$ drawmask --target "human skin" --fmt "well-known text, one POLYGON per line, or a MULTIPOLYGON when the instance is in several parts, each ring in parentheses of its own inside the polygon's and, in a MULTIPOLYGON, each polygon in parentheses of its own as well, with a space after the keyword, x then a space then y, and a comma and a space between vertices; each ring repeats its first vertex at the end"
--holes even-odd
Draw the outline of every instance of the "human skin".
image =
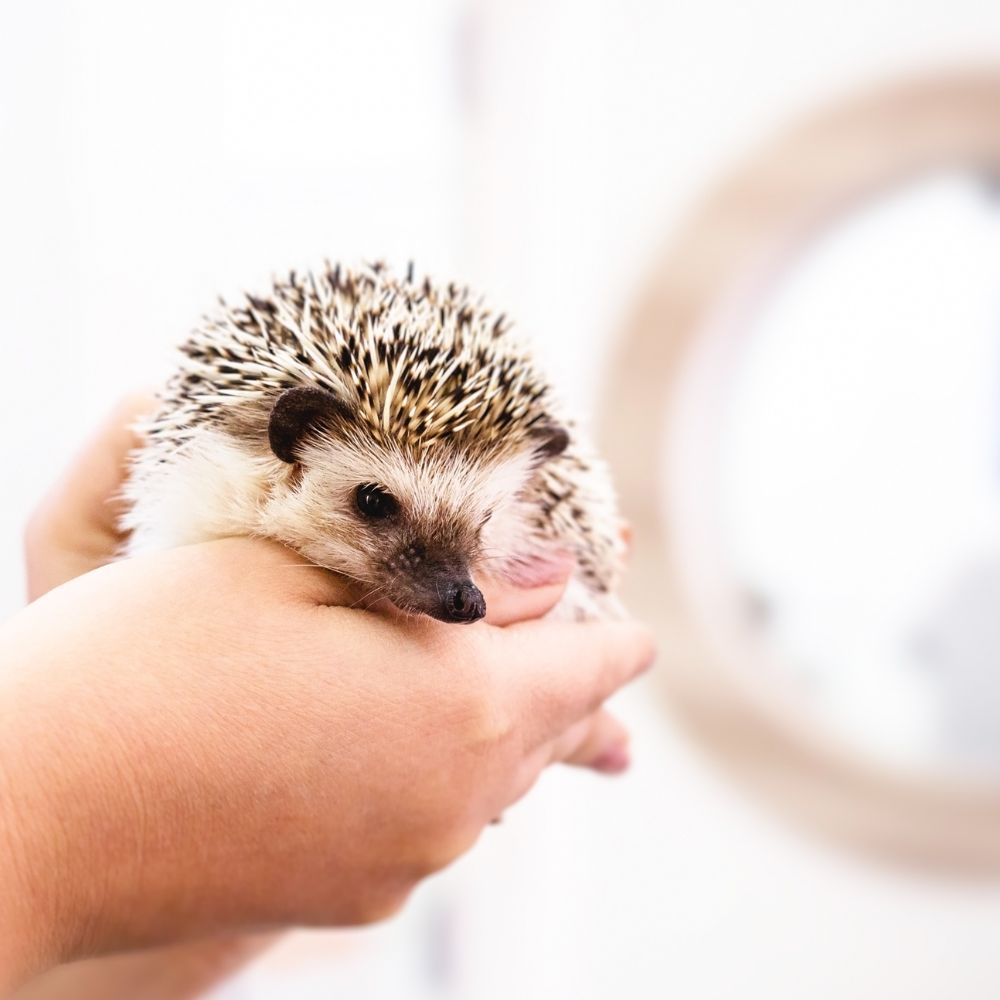
POLYGON ((352 607, 349 587, 282 548, 259 541, 230 540, 163 553, 86 572, 107 559, 117 542, 107 486, 120 478, 120 460, 105 439, 100 460, 75 468, 34 520, 29 536, 29 584, 35 594, 80 572, 87 575, 54 591, 0 629, 0 781, 4 782, 0 845, 11 870, 0 874, 0 930, 7 987, 63 960, 211 934, 231 936, 176 951, 194 968, 236 965, 261 939, 231 937, 232 932, 298 924, 346 925, 367 922, 394 913, 417 882, 467 850, 488 822, 528 789, 546 764, 562 759, 613 771, 627 764, 623 729, 597 706, 652 656, 647 635, 635 626, 562 624, 534 620, 558 600, 561 582, 522 593, 499 589, 490 595, 495 621, 467 627, 377 615, 352 607))

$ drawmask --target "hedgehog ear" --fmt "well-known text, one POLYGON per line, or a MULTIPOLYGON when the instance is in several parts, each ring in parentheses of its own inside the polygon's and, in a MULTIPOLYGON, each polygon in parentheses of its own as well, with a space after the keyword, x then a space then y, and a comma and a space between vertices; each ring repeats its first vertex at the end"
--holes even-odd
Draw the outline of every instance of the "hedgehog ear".
POLYGON ((341 399, 327 390, 313 386, 298 386, 285 390, 278 398, 271 412, 268 425, 268 437, 271 450, 281 460, 291 464, 298 461, 297 451, 304 437, 324 421, 336 416, 349 419, 351 413, 341 399))
POLYGON ((541 462, 556 457, 564 452, 569 443, 569 434, 563 427, 557 424, 547 422, 532 428, 531 437, 534 448, 534 453, 541 462))

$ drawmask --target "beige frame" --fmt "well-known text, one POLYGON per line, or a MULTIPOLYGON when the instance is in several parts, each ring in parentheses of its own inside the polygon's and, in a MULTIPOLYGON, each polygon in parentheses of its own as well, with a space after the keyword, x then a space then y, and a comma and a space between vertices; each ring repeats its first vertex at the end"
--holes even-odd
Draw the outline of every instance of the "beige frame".
POLYGON ((602 436, 635 537, 633 563, 624 592, 630 607, 657 627, 661 644, 659 681, 671 711, 692 735, 745 784, 790 815, 839 840, 901 860, 978 873, 1000 871, 1000 787, 928 773, 908 773, 877 764, 814 727, 778 685, 749 684, 749 678, 771 669, 739 610, 739 598, 722 571, 699 501, 705 499, 705 473, 684 432, 711 421, 713 395, 724 390, 725 371, 743 334, 734 304, 746 309, 748 295, 760 294, 809 235, 873 192, 935 168, 970 164, 1000 174, 1000 71, 984 70, 907 82, 852 99, 805 122, 759 151, 705 200, 654 267, 646 290, 618 346, 602 421, 602 436), (751 671, 736 656, 758 658, 751 671))

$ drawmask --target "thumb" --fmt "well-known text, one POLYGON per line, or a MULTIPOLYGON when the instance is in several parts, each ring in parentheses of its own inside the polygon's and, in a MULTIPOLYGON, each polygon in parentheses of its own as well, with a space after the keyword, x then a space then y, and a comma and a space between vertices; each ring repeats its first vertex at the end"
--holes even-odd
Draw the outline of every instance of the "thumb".
POLYGON ((559 554, 521 568, 516 581, 504 580, 497 578, 483 578, 481 586, 486 602, 486 619, 489 624, 503 627, 517 622, 541 618, 553 609, 562 598, 576 562, 571 556, 559 554))
POLYGON ((135 394, 121 401, 100 429, 83 448, 60 479, 49 491, 30 518, 25 530, 26 571, 29 601, 73 578, 112 560, 124 540, 117 523, 123 506, 119 494, 125 476, 129 452, 141 443, 132 426, 139 417, 155 408, 155 401, 151 396, 135 394))

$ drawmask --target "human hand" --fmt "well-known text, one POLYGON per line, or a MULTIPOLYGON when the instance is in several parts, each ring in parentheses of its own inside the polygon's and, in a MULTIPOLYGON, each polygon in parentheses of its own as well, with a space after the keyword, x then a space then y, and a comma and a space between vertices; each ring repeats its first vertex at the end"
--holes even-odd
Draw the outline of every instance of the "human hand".
MULTIPOLYGON (((123 509, 121 490, 127 474, 129 454, 143 443, 134 426, 155 409, 156 401, 152 394, 135 392, 122 398, 39 503, 26 525, 24 544, 28 602, 67 582, 117 559, 127 539, 118 525, 123 509)), ((492 578, 479 581, 487 598, 487 622, 506 626, 526 618, 539 617, 538 607, 551 608, 555 586, 564 586, 573 570, 572 562, 549 565, 535 587, 516 587, 492 578)), ((610 774, 628 767, 628 734, 618 721, 602 709, 590 723, 593 736, 609 749, 602 757, 596 759, 585 745, 566 763, 582 763, 610 774)), ((630 536, 624 528, 626 544, 630 544, 630 536)))
MULTIPOLYGON (((595 710, 615 689, 647 665, 652 652, 646 633, 634 625, 530 621, 509 625, 449 626, 426 619, 390 620, 336 604, 350 598, 344 584, 274 544, 236 539, 179 549, 105 567, 57 589, 0 629, 0 756, 8 809, 3 832, 20 862, 5 880, 7 933, 33 970, 69 958, 221 931, 286 925, 363 923, 395 912, 418 880, 449 863, 475 841, 484 825, 525 792, 549 762, 567 759, 597 763, 619 744, 595 710)), ((557 584, 534 607, 540 615, 560 596, 557 584)))
MULTIPOLYGON (((34 512, 26 531, 25 550, 29 601, 81 574, 112 561, 126 540, 117 528, 121 507, 117 498, 126 472, 128 453, 141 442, 130 427, 156 405, 151 396, 135 394, 121 401, 34 512)), ((45 1000, 126 994, 154 998, 194 997, 256 955, 276 938, 274 934, 235 935, 225 934, 186 944, 73 963, 36 980, 24 996, 45 1000)), ((627 732, 603 710, 584 726, 590 737, 578 745, 569 762, 584 762, 612 773, 627 766, 627 732), (606 748, 602 758, 592 751, 598 746, 606 748)), ((504 625, 539 613, 557 594, 551 587, 533 591, 506 587, 494 581, 486 581, 491 623, 504 625)), ((559 586, 558 571, 552 583, 559 586)), ((563 576, 573 568, 567 563, 563 576)))

